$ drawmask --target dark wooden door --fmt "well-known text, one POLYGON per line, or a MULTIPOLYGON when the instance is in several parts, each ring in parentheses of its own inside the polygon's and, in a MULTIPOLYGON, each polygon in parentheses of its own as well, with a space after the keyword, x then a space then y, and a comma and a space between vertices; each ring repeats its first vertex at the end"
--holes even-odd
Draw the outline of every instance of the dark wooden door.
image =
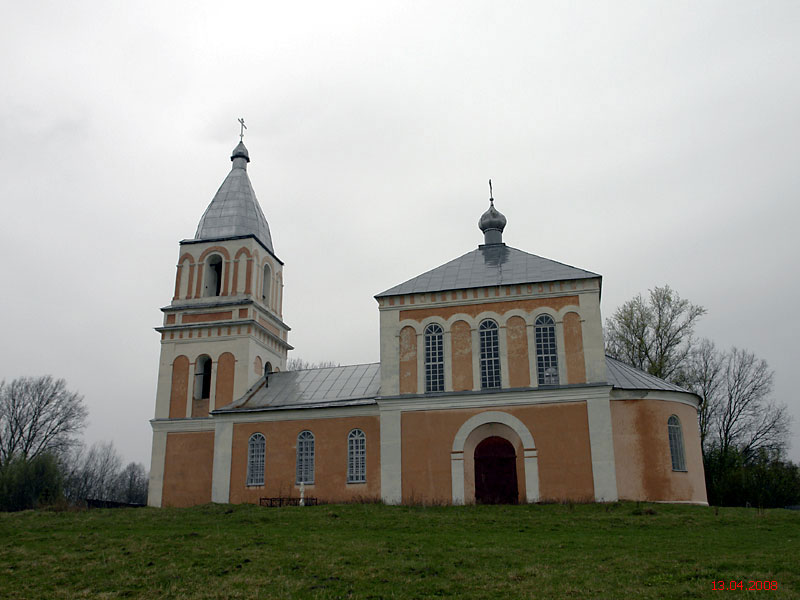
POLYGON ((475 492, 476 502, 480 504, 516 504, 518 500, 518 492, 515 451, 513 445, 502 437, 489 437, 480 442, 476 448, 474 456, 475 472, 475 492))

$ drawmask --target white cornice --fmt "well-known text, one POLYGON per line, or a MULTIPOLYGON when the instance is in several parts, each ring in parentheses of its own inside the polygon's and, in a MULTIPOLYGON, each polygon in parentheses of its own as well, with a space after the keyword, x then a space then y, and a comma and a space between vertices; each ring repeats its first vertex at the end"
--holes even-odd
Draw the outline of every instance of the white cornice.
POLYGON ((611 387, 606 385, 597 386, 582 386, 578 388, 569 388, 491 393, 481 393, 432 397, 428 396, 402 397, 380 397, 376 400, 382 410, 429 410, 468 409, 494 407, 537 404, 577 402, 584 402, 588 399, 595 398, 608 398, 611 387))

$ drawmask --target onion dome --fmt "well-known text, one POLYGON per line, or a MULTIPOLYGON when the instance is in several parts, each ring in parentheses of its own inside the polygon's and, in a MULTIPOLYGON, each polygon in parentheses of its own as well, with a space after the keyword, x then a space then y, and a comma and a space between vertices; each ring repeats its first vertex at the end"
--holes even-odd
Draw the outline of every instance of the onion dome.
POLYGON ((478 223, 479 227, 484 234, 486 245, 502 243, 502 233, 507 223, 506 217, 495 208, 493 202, 493 198, 490 198, 490 207, 481 217, 478 223))

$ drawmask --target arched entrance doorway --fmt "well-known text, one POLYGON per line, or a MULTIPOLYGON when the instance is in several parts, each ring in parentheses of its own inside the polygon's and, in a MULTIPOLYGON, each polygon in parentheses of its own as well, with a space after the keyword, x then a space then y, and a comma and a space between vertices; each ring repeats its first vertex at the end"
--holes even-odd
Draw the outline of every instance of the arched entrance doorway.
POLYGON ((517 479, 516 456, 514 446, 507 440, 498 436, 493 436, 485 439, 476 446, 474 453, 475 483, 475 501, 480 504, 517 504, 519 495, 517 479))

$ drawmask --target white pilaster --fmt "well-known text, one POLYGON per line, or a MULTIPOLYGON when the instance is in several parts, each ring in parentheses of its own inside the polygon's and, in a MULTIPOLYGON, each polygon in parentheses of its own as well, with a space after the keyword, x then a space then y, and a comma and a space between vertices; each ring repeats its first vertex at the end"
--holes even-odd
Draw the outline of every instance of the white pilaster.
POLYGON ((230 483, 232 452, 233 422, 215 422, 214 451, 212 478, 212 502, 219 503, 228 503, 230 499, 230 483))
POLYGON ((163 485, 167 436, 167 432, 163 431, 154 431, 151 452, 151 465, 149 478, 148 497, 148 506, 160 507, 162 503, 163 485))
POLYGON ((610 398, 606 392, 606 395, 587 398, 587 408, 594 487, 596 501, 601 502, 617 501, 618 497, 616 479, 610 407, 610 398))
POLYGON ((451 471, 452 493, 452 505, 463 505, 465 501, 464 462, 464 451, 451 451, 451 471))
POLYGON ((538 452, 536 449, 526 448, 524 452, 525 478, 526 484, 526 499, 528 503, 535 503, 539 501, 539 487, 538 464, 538 452))
POLYGON ((500 364, 501 386, 502 388, 506 388, 510 387, 507 338, 507 329, 505 325, 499 326, 498 337, 498 348, 500 356, 500 364))
POLYGON ((531 387, 538 388, 538 378, 537 359, 535 337, 535 329, 533 324, 528 323, 526 326, 526 332, 528 344, 528 357, 530 377, 531 387))
POLYGON ((477 328, 471 328, 471 339, 473 379, 473 391, 481 391, 480 362, 480 336, 477 328))

